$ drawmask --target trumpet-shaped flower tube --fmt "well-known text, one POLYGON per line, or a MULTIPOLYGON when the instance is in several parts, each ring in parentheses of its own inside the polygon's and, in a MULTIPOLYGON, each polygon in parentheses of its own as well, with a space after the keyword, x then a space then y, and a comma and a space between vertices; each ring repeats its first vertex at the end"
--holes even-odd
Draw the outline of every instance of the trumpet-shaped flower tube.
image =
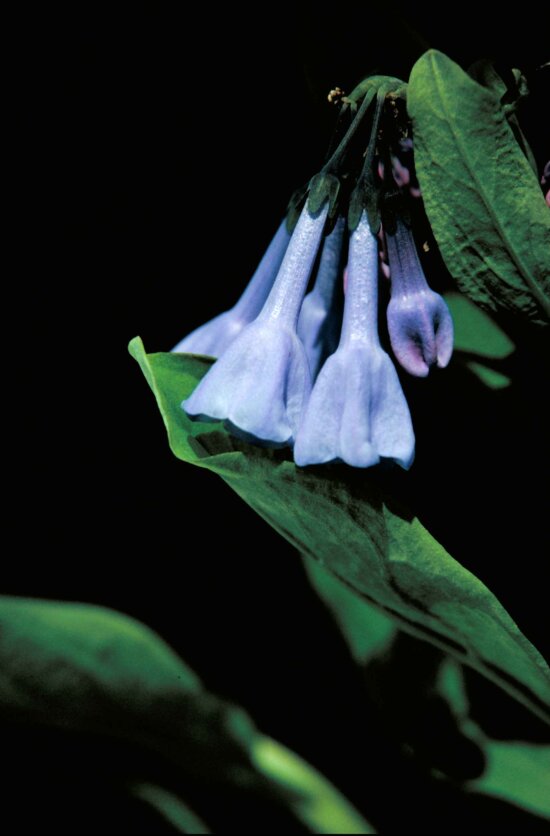
POLYGON ((342 290, 338 280, 340 273, 345 221, 344 217, 339 217, 332 232, 325 238, 314 286, 304 299, 299 316, 297 332, 306 350, 312 378, 315 379, 320 368, 326 357, 333 353, 337 346, 341 325, 342 309, 340 300, 342 290))
POLYGON ((283 221, 265 253, 253 276, 241 297, 234 306, 196 329, 180 341, 171 351, 179 353, 193 353, 219 357, 246 325, 253 321, 261 310, 272 288, 286 251, 290 238, 285 221, 283 221))
POLYGON ((407 469, 413 461, 415 441, 410 414, 394 365, 380 345, 377 326, 378 306, 378 242, 371 232, 367 216, 363 210, 359 224, 351 236, 348 266, 348 278, 341 338, 336 352, 326 361, 317 378, 296 439, 294 457, 297 464, 302 466, 339 460, 356 467, 368 467, 379 462, 380 458, 390 458, 407 469))
POLYGON ((429 288, 421 266, 410 229, 398 218, 395 234, 386 234, 391 282, 391 297, 387 312, 388 330, 393 351, 401 366, 412 375, 426 377, 433 365, 443 368, 449 363, 453 348, 453 324, 450 312, 443 298, 429 288))
POLYGON ((222 420, 235 434, 277 446, 292 443, 311 389, 311 378, 305 350, 296 333, 299 311, 320 243, 328 211, 327 203, 317 213, 311 214, 306 204, 295 228, 274 284, 261 311, 255 320, 244 328, 209 371, 182 406, 191 418, 222 420))

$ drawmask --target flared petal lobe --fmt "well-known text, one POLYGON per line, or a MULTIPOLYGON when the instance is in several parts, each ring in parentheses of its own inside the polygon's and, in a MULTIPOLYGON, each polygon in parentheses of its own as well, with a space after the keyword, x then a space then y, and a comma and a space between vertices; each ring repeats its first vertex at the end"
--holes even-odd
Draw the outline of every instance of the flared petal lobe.
POLYGON ((182 405, 191 418, 223 420, 234 433, 266 444, 283 445, 292 443, 311 390, 311 378, 305 350, 296 333, 299 310, 321 239, 328 209, 326 205, 314 216, 305 206, 292 236, 275 282, 262 310, 255 320, 244 328, 202 380, 192 394, 182 405))
POLYGON ((348 280, 341 339, 336 352, 326 361, 317 378, 296 438, 294 457, 297 464, 303 466, 339 460, 356 467, 370 467, 383 458, 393 459, 405 469, 411 466, 414 456, 415 439, 409 410, 393 362, 380 346, 377 329, 378 298, 377 293, 378 271, 377 241, 371 231, 365 212, 351 237, 348 270, 348 280))
POLYGON ((263 322, 256 321, 247 326, 211 369, 193 393, 182 405, 189 416, 199 420, 221 420, 236 435, 276 446, 288 444, 295 435, 302 412, 311 390, 311 380, 306 356, 302 345, 291 329, 263 322))
POLYGON ((193 331, 184 338, 172 349, 172 353, 188 353, 204 355, 211 357, 219 357, 241 331, 245 324, 231 309, 220 314, 193 331))
POLYGON ((221 355, 247 324, 253 321, 260 312, 273 286, 286 251, 290 238, 285 221, 283 221, 271 242, 247 287, 234 307, 222 313, 193 331, 180 341, 171 351, 178 353, 193 353, 216 357, 221 355))
POLYGON ((391 458, 407 470, 414 459, 414 436, 409 410, 395 369, 390 358, 382 349, 374 351, 363 345, 358 345, 338 350, 326 362, 318 376, 295 443, 294 457, 297 464, 303 466, 334 461, 341 461, 355 467, 365 468, 377 464, 381 458, 391 458))
POLYGON ((386 235, 391 281, 391 297, 387 312, 388 330, 393 351, 400 365, 413 376, 426 377, 434 364, 441 368, 447 366, 452 356, 454 335, 452 317, 444 299, 429 288, 418 257, 411 230, 399 219, 395 233, 386 235))

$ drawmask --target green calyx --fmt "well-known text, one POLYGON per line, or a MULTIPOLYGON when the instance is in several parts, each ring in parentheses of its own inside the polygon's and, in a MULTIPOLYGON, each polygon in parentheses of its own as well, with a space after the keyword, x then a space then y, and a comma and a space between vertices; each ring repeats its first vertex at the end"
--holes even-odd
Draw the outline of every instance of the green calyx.
POLYGON ((400 79, 390 76, 374 75, 366 78, 356 86, 349 96, 345 96, 342 100, 344 104, 349 104, 352 108, 356 108, 358 104, 369 91, 373 90, 376 92, 383 86, 391 86, 400 97, 406 98, 407 83, 400 79))
POLYGON ((383 130, 380 135, 385 104, 388 99, 406 101, 406 84, 398 78, 377 75, 366 78, 347 96, 342 99, 340 119, 344 117, 348 110, 354 114, 348 127, 340 141, 335 144, 321 170, 310 179, 309 183, 296 191, 289 202, 287 218, 287 228, 292 230, 306 201, 311 211, 315 213, 328 201, 329 205, 329 219, 333 219, 339 214, 347 213, 351 230, 357 226, 364 208, 367 212, 374 233, 380 228, 380 194, 382 184, 375 173, 375 158, 378 147, 383 140, 383 130))
POLYGON ((386 100, 386 96, 390 91, 391 87, 389 83, 381 85, 377 92, 375 113, 373 119, 370 137, 361 174, 352 193, 349 203, 348 225, 351 232, 356 228, 360 220, 363 210, 366 210, 372 232, 376 235, 380 227, 379 196, 380 190, 376 181, 376 174, 374 170, 374 159, 383 108, 386 100))
POLYGON ((336 175, 326 172, 320 172, 311 179, 309 186, 309 199, 308 204, 311 212, 316 213, 328 199, 329 203, 329 216, 331 217, 335 214, 338 203, 338 198, 340 191, 340 180, 336 175))

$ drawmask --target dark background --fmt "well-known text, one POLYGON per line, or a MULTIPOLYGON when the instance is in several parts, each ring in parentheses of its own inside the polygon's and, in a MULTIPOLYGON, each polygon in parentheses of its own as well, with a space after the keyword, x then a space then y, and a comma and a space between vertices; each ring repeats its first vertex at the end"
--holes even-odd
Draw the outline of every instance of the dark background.
MULTIPOLYGON (((149 351, 169 350, 187 331, 234 303, 280 220, 291 192, 316 172, 328 141, 334 116, 325 96, 336 84, 348 91, 372 70, 407 77, 413 62, 429 46, 435 46, 465 65, 486 55, 528 72, 536 95, 541 83, 535 68, 544 60, 542 27, 529 15, 483 22, 467 12, 441 15, 404 7, 385 12, 369 3, 259 5, 253 12, 234 4, 214 7, 85 4, 29 8, 18 28, 11 76, 20 107, 15 166, 18 190, 14 213, 22 222, 18 251, 21 327, 12 351, 23 392, 14 412, 23 431, 7 529, 13 536, 4 571, 3 592, 102 603, 136 616, 160 632, 202 676, 210 689, 247 706, 262 729, 292 746, 360 795, 364 785, 341 764, 372 742, 373 729, 357 728, 363 712, 361 688, 325 613, 309 591, 296 554, 214 476, 179 463, 169 452, 161 420, 147 385, 125 347, 139 333, 149 351)), ((532 639, 543 638, 543 625, 509 575, 500 592, 532 639)), ((524 105, 524 124, 541 165, 545 140, 540 131, 540 95, 524 105)), ((382 806, 393 759, 384 749, 373 790, 382 806)), ((417 788, 408 800, 412 832, 422 832, 422 792, 417 788)), ((498 559, 507 565, 526 557, 516 552, 519 536, 498 559)))

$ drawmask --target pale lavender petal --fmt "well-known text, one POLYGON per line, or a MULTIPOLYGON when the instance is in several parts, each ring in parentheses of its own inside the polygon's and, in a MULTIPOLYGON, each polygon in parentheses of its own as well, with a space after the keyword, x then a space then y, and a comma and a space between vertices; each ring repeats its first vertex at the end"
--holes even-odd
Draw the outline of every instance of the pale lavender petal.
POLYGON ((339 349, 325 363, 318 376, 305 412, 304 418, 298 432, 294 448, 294 460, 300 467, 340 460, 355 467, 369 467, 379 462, 379 456, 371 440, 370 426, 371 416, 368 393, 368 372, 364 362, 364 352, 360 350, 339 349))
POLYGON ((253 321, 262 309, 272 289, 281 266, 291 238, 285 218, 280 225, 275 235, 267 249, 250 282, 233 309, 246 323, 253 321))
POLYGON ((313 216, 305 206, 296 226, 275 282, 262 311, 254 321, 246 326, 212 367, 182 406, 190 417, 223 420, 231 431, 269 444, 280 445, 292 444, 311 389, 311 378, 305 350, 296 333, 298 312, 321 239, 328 206, 313 216))
POLYGON ((435 332, 437 355, 437 366, 444 369, 449 363, 452 356, 454 345, 454 326, 452 316, 445 300, 438 294, 436 294, 437 298, 433 311, 433 317, 435 332))
POLYGON ((233 308, 217 316, 193 331, 184 338, 172 349, 172 353, 188 353, 204 355, 218 358, 242 330, 247 323, 235 314, 233 308))
POLYGON ((247 287, 234 307, 217 316, 193 331, 180 341, 171 351, 179 353, 192 353, 218 357, 229 345, 248 323, 252 322, 260 312, 272 288, 285 254, 290 238, 285 221, 283 221, 271 242, 247 287))
POLYGON ((379 355, 371 358, 370 385, 373 393, 372 414, 372 441, 380 457, 394 460, 404 469, 409 469, 413 462, 415 454, 415 437, 409 408, 395 367, 390 357, 382 350, 379 355))
POLYGON ((325 239, 313 290, 305 296, 300 312, 297 332, 306 350, 313 379, 317 376, 319 369, 326 358, 335 351, 338 344, 342 317, 342 290, 339 281, 345 220, 339 217, 331 233, 325 239))
POLYGON ((349 273, 341 339, 338 349, 324 364, 317 378, 295 441, 294 456, 297 465, 304 466, 332 461, 341 461, 356 467, 370 467, 383 458, 392 459, 406 469, 413 461, 415 441, 409 409, 392 361, 380 346, 377 329, 378 298, 377 293, 378 271, 377 242, 370 230, 367 218, 364 212, 359 224, 350 238, 349 273))
POLYGON ((238 429, 241 433, 267 443, 282 445, 291 443, 311 389, 311 381, 305 352, 295 333, 284 327, 274 327, 257 321, 247 326, 206 375, 188 399, 182 405, 189 416, 198 419, 215 419, 225 421, 230 429, 238 429))
POLYGON ((315 383, 294 447, 294 459, 298 465, 303 466, 333 461, 342 461, 352 466, 364 468, 377 464, 380 458, 392 459, 408 470, 414 458, 415 441, 410 412, 392 361, 384 351, 357 343, 340 348, 326 361, 315 383))
POLYGON ((349 256, 347 268, 347 286, 340 346, 349 343, 365 342, 379 347, 378 326, 378 243, 376 237, 372 234, 366 213, 363 212, 359 224, 350 237, 349 256))
POLYGON ((317 213, 312 214, 306 204, 295 227, 273 287, 259 316, 275 320, 281 317, 295 329, 297 325, 299 313, 307 286, 317 255, 328 213, 328 203, 325 203, 317 213))

